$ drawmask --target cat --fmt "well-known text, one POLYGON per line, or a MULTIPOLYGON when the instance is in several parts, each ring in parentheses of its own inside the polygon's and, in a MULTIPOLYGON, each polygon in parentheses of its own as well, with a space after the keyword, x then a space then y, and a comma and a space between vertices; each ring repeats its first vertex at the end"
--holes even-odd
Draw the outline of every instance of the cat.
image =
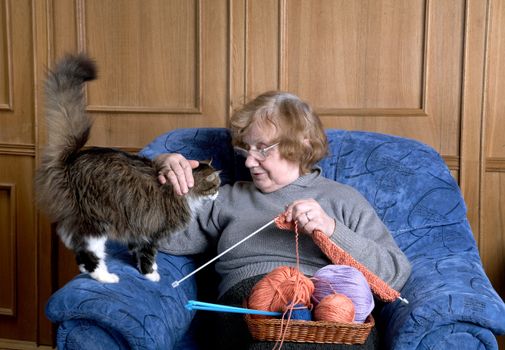
POLYGON ((119 276, 108 271, 105 260, 105 243, 108 238, 128 244, 142 274, 150 280, 157 282, 160 278, 155 260, 160 240, 185 228, 203 202, 217 198, 220 182, 219 172, 207 162, 203 162, 193 171, 194 185, 186 196, 177 195, 169 181, 163 186, 158 182, 157 175, 162 166, 155 162, 137 155, 110 148, 99 147, 83 148, 88 140, 92 122, 85 110, 84 82, 96 79, 96 63, 84 54, 66 55, 49 71, 45 82, 47 131, 48 141, 35 177, 36 195, 39 207, 52 221, 57 223, 56 230, 65 246, 73 251, 80 270, 101 282, 114 283, 119 281, 119 276))

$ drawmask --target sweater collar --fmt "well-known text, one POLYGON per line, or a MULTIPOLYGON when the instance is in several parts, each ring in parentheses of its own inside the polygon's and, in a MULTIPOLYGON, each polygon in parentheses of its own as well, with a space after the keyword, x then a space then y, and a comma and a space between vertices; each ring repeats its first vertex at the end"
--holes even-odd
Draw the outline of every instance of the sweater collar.
POLYGON ((291 187, 292 186, 305 188, 311 186, 317 178, 321 176, 321 171, 322 171, 320 167, 315 166, 311 171, 310 173, 302 175, 290 184, 284 187, 285 188, 291 187))
POLYGON ((301 176, 291 183, 275 191, 271 192, 265 193, 256 188, 257 191, 261 192, 266 195, 277 195, 281 193, 285 193, 285 191, 289 191, 298 188, 306 188, 313 185, 316 180, 321 177, 322 170, 319 166, 314 166, 310 173, 301 176))

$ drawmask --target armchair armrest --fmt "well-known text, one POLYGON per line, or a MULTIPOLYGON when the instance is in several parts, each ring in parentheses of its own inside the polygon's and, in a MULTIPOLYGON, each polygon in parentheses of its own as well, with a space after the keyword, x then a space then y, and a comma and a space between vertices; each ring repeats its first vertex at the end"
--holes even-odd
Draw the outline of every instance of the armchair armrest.
POLYGON ((409 301, 408 305, 397 302, 386 305, 381 312, 381 319, 387 322, 385 338, 392 349, 444 349, 458 347, 458 349, 498 349, 495 334, 505 334, 505 305, 492 287, 483 270, 477 249, 467 221, 460 223, 410 232, 410 244, 405 252, 416 252, 410 259, 413 267, 411 276, 401 292, 409 301))
POLYGON ((171 287, 172 282, 179 279, 194 269, 194 264, 192 258, 181 256, 175 256, 159 253, 157 257, 158 270, 161 276, 160 282, 153 282, 146 279, 138 272, 126 248, 118 245, 109 245, 107 249, 107 263, 110 271, 119 275, 120 281, 114 284, 105 284, 94 280, 86 275, 79 275, 54 294, 46 306, 46 315, 53 322, 58 324, 57 345, 59 349, 88 348, 82 344, 89 344, 90 348, 107 350, 128 348, 137 349, 172 349, 187 331, 195 313, 184 308, 187 300, 196 298, 196 281, 190 278, 176 288, 171 287))

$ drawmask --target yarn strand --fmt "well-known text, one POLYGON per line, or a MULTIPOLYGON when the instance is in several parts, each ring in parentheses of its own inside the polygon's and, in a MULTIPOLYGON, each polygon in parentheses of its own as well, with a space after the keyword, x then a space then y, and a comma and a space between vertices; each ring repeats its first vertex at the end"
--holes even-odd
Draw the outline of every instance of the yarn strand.
MULTIPOLYGON (((284 313, 281 319, 281 324, 279 338, 275 344, 272 350, 279 350, 281 349, 288 329, 289 323, 291 319, 293 310, 298 299, 298 295, 301 289, 300 275, 297 273, 295 283, 295 291, 292 302, 284 313), (286 314, 288 314, 286 323, 284 326, 284 319, 286 314)), ((299 265, 299 242, 298 225, 296 221, 294 224, 295 240, 296 262, 296 270, 300 272, 299 265)), ((276 219, 273 220, 276 222, 276 219)))
MULTIPOLYGON (((345 265, 353 267, 360 271, 365 277, 369 284, 371 289, 376 296, 383 301, 388 302, 392 302, 399 299, 407 303, 406 299, 400 297, 400 293, 392 288, 385 282, 369 270, 363 265, 357 261, 348 253, 329 239, 321 230, 313 230, 312 237, 316 244, 327 257, 331 260, 333 264, 340 265, 345 265)), ((294 229, 293 224, 286 221, 286 213, 281 213, 275 220, 275 224, 281 229, 292 230, 294 229)))

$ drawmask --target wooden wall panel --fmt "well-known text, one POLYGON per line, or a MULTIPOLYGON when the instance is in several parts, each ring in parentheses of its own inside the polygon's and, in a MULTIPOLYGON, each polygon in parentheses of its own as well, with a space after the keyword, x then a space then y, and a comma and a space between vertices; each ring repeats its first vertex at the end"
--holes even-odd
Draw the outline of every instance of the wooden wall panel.
POLYGON ((423 114, 424 66, 424 47, 426 20, 426 1, 418 0, 405 2, 387 1, 323 1, 308 2, 299 0, 286 2, 286 41, 287 89, 296 91, 310 100, 322 115, 352 115, 423 114))
MULTIPOLYGON (((490 33, 488 51, 487 97, 485 106, 486 120, 486 156, 497 165, 496 163, 505 159, 505 137, 503 137, 505 130, 505 25, 505 1, 492 1, 492 7, 490 23, 490 33)), ((501 166, 505 165, 504 161, 501 166)))
POLYGON ((244 15, 245 17, 244 39, 245 43, 245 64, 246 68, 245 75, 244 97, 249 99, 266 90, 274 90, 281 87, 280 65, 279 63, 284 54, 280 45, 283 43, 279 33, 283 30, 279 22, 282 9, 279 5, 280 1, 272 0, 262 0, 260 1, 247 1, 244 15))
POLYGON ((16 193, 15 183, 0 183, 0 275, 2 282, 2 288, 0 288, 0 315, 16 316, 16 297, 17 293, 16 278, 16 193))
POLYGON ((77 272, 72 253, 63 247, 43 216, 34 222, 32 174, 45 140, 41 83, 46 67, 67 52, 85 51, 97 60, 100 79, 87 86, 88 110, 95 120, 89 144, 137 150, 161 133, 179 127, 225 127, 232 110, 257 94, 270 89, 290 90, 312 103, 328 127, 377 131, 415 138, 432 146, 441 152, 453 175, 461 185, 486 271, 498 292, 505 297, 504 227, 505 189, 505 142, 501 134, 505 127, 505 0, 310 0, 108 0, 0 0, 0 265, 0 338, 11 338, 39 344, 52 344, 52 327, 44 315, 44 306, 50 294, 77 272))
POLYGON ((243 59, 245 79, 242 90, 231 92, 235 101, 243 97, 250 98, 265 90, 279 88, 293 92, 310 102, 321 116, 326 127, 337 128, 371 130, 415 138, 433 146, 445 156, 459 157, 463 41, 449 38, 462 38, 465 20, 465 1, 457 0, 440 2, 425 0, 403 2, 393 1, 340 1, 316 0, 309 2, 301 0, 285 1, 251 0, 242 5, 234 1, 231 6, 242 9, 231 11, 238 14, 243 11, 244 22, 233 26, 238 38, 244 37, 244 53, 233 51, 234 61, 243 59))
POLYGON ((10 155, 0 148, 0 240, 1 244, 0 250, 2 265, 7 264, 0 269, 1 290, 0 295, 0 338, 8 338, 21 339, 27 341, 35 341, 36 337, 37 297, 37 276, 36 272, 37 262, 37 240, 35 226, 35 217, 32 180, 34 169, 33 156, 29 156, 10 150, 10 155))
POLYGON ((204 126, 226 126, 229 107, 228 81, 229 77, 228 52, 228 21, 227 2, 223 0, 209 2, 200 0, 154 1, 147 2, 138 0, 125 2, 79 1, 73 2, 58 0, 54 2, 55 17, 54 26, 54 57, 60 57, 66 52, 84 51, 97 60, 100 72, 99 80, 88 85, 89 111, 96 120, 89 144, 136 148, 140 148, 163 131, 179 127, 204 126), (66 36, 57 35, 62 31, 68 32, 66 36))
POLYGON ((505 296, 505 202, 505 173, 487 173, 484 179, 484 190, 482 224, 483 233, 480 240, 480 248, 481 256, 486 272, 490 278, 494 287, 500 295, 505 296))
POLYGON ((0 7, 0 90, 0 147, 4 144, 15 144, 26 145, 34 143, 33 114, 34 102, 33 98, 31 80, 25 80, 22 78, 31 76, 33 61, 30 43, 32 35, 29 23, 30 17, 30 0, 15 1, 9 0, 0 0, 0 7))
MULTIPOLYGON (((493 286, 500 296, 505 300, 505 168, 500 172, 487 172, 484 177, 483 194, 482 223, 479 244, 480 253, 486 273, 490 279, 493 286)), ((505 335, 497 337, 499 344, 499 349, 505 349, 505 335)))
POLYGON ((0 338, 11 338, 32 341, 36 340, 37 320, 37 234, 34 223, 33 179, 35 148, 33 67, 34 61, 32 47, 31 0, 0 0, 0 157, 0 253, 1 257, 0 280, 0 338))
POLYGON ((96 111, 158 113, 176 114, 185 113, 200 113, 201 75, 200 10, 200 2, 182 0, 169 2, 163 1, 135 2, 130 1, 122 3, 97 1, 82 2, 78 12, 77 25, 83 31, 79 36, 83 43, 79 42, 79 48, 85 51, 94 53, 94 57, 100 65, 107 68, 101 71, 100 78, 89 91, 88 110, 96 111), (131 49, 140 49, 133 54, 131 49))
POLYGON ((489 34, 487 58, 487 79, 484 112, 484 150, 485 164, 483 182, 482 219, 481 234, 479 242, 481 254, 485 268, 494 286, 501 295, 505 296, 505 182, 505 139, 503 135, 505 128, 505 6, 504 0, 496 0, 491 2, 490 11, 489 34))
POLYGON ((0 81, 0 110, 10 110, 12 107, 12 87, 11 58, 12 51, 11 48, 11 39, 10 10, 8 0, 4 0, 0 2, 0 26, 1 30, 0 35, 0 75, 2 78, 0 81))
POLYGON ((460 157, 460 186, 467 205, 467 216, 473 231, 474 237, 479 245, 481 233, 482 190, 483 168, 484 163, 482 148, 484 137, 483 132, 484 104, 486 72, 486 57, 489 17, 489 1, 468 1, 466 5, 466 19, 464 33, 464 79, 462 83, 461 128, 460 157))

